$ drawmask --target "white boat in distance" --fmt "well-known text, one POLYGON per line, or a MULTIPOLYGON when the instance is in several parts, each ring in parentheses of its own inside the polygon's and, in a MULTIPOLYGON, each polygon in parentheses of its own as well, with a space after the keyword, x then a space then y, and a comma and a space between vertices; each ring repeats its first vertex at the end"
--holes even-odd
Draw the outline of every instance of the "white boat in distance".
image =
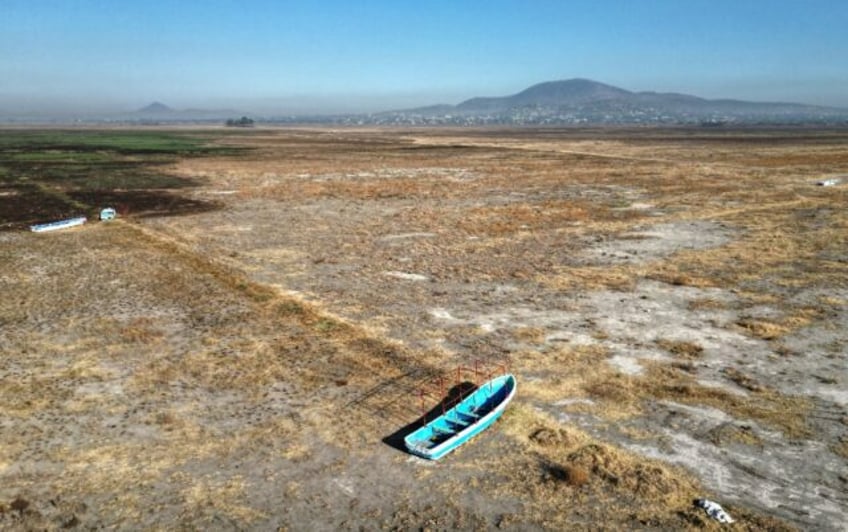
POLYGON ((72 227, 84 224, 88 219, 84 216, 42 224, 37 224, 30 227, 32 232, 44 232, 72 227))

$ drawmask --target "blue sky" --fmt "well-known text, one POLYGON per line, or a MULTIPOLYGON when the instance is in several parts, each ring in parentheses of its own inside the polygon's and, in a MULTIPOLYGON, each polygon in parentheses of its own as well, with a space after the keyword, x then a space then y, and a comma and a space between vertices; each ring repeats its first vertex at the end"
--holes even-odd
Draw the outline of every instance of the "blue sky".
POLYGON ((544 1, 540 0, 426 1, 147 0, 0 0, 0 110, 132 110, 157 99, 174 107, 227 107, 258 112, 303 112, 370 111, 437 103, 455 103, 471 97, 512 94, 537 82, 580 76, 629 89, 683 92, 711 98, 729 97, 762 101, 791 101, 848 107, 848 2, 841 0, 716 0, 544 1))

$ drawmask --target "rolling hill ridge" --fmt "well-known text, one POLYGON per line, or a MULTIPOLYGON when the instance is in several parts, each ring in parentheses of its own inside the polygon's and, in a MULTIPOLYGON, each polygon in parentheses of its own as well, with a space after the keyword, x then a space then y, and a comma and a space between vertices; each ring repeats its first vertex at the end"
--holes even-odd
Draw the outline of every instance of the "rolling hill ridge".
POLYGON ((848 121, 848 109, 780 102, 753 102, 730 99, 711 100, 687 94, 650 92, 634 92, 592 80, 577 78, 539 83, 512 95, 497 97, 475 97, 454 105, 437 105, 389 113, 397 119, 417 117, 426 122, 452 121, 458 123, 514 123, 519 124, 576 123, 736 123, 830 121, 848 121))

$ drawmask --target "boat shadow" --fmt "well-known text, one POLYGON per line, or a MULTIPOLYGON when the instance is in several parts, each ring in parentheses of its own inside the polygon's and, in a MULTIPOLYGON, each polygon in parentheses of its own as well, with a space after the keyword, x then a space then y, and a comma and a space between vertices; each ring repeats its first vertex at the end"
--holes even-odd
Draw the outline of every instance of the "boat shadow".
MULTIPOLYGON (((404 438, 426 423, 442 415, 443 411, 442 404, 448 409, 475 390, 478 387, 472 382, 468 381, 464 381, 450 388, 444 398, 435 404, 433 408, 428 411, 415 420, 382 439, 383 443, 405 453, 409 452, 404 443, 404 438)), ((431 398, 426 400, 433 401, 431 398)))

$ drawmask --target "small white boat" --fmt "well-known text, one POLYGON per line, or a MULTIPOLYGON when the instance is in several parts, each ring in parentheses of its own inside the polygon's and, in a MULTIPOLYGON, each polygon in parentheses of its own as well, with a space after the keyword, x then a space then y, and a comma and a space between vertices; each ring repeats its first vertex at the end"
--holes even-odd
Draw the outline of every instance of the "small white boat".
POLYGON ((63 220, 41 224, 32 225, 30 228, 32 232, 44 232, 68 228, 81 225, 87 222, 87 218, 84 216, 63 220))

